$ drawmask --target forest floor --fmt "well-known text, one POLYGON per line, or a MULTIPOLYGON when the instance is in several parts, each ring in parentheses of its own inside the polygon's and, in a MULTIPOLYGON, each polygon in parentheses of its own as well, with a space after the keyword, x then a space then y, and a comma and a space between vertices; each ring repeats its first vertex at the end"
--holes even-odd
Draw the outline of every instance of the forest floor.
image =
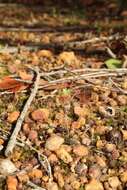
POLYGON ((65 7, 48 7, 17 5, 12 5, 0 4, 0 113, 0 189, 17 190, 30 190, 32 189, 41 190, 127 190, 127 82, 127 11, 124 11, 120 17, 114 16, 118 5, 111 3, 106 3, 91 6, 86 9, 81 9, 65 7))

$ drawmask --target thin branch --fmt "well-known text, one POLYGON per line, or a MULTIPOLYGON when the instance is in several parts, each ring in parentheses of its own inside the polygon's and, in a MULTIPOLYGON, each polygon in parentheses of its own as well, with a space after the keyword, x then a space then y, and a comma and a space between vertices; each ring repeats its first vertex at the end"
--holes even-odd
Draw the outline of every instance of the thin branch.
POLYGON ((73 47, 77 48, 81 48, 85 46, 87 45, 85 44, 91 44, 95 43, 100 42, 112 41, 113 39, 117 39, 121 37, 117 34, 109 36, 105 37, 107 36, 100 37, 96 37, 86 40, 74 42, 69 42, 67 45, 67 47, 71 48, 75 48, 73 47))
POLYGON ((44 188, 40 187, 32 182, 30 181, 28 181, 27 184, 28 186, 32 187, 33 190, 47 190, 44 188))
POLYGON ((38 153, 38 159, 40 163, 44 168, 47 172, 50 178, 51 181, 52 179, 52 173, 50 164, 46 156, 44 155, 43 154, 44 161, 42 161, 41 156, 42 155, 38 153), (47 167, 46 168, 45 161, 47 163, 47 167))
MULTIPOLYGON (((95 37, 88 39, 80 41, 67 42, 63 43, 59 43, 57 42, 53 43, 29 42, 24 42, 24 45, 25 49, 30 50, 45 49, 49 49, 59 50, 65 50, 72 49, 70 50, 80 51, 84 50, 85 47, 87 47, 88 44, 95 44, 99 42, 108 42, 119 38, 123 38, 120 35, 116 34, 115 35, 99 37, 95 37)), ((5 50, 4 47, 1 51, 1 52, 6 50, 14 52, 18 42, 19 45, 19 41, 15 40, 15 41, 10 40, 12 39, 6 38, 2 38, 1 40, 0 38, 0 42, 4 44, 8 44, 9 46, 13 46, 10 48, 14 48, 9 50, 8 47, 5 50)), ((94 49, 88 50, 86 49, 86 53, 95 52, 95 53, 105 51, 105 48, 100 48, 102 49, 94 49)), ((22 27, 21 30, 23 30, 22 27)))
POLYGON ((3 95, 14 94, 14 92, 6 91, 2 91, 4 92, 0 92, 0 96, 3 95))
POLYGON ((52 97, 56 96, 57 90, 54 90, 54 91, 47 95, 43 95, 39 94, 36 96, 38 96, 38 100, 45 100, 49 98, 54 98, 52 97))
POLYGON ((110 77, 109 79, 114 86, 123 94, 127 95, 127 90, 124 90, 118 86, 116 82, 114 82, 110 77))
POLYGON ((108 47, 106 47, 107 52, 112 58, 116 59, 117 57, 115 53, 108 47))
MULTIPOLYGON (((7 91, 2 91, 4 92, 0 92, 0 96, 5 95, 16 94, 14 93, 16 92, 7 91)), ((28 90, 24 90, 20 91, 17 91, 16 93, 26 93, 27 91, 28 90)))
POLYGON ((122 73, 112 72, 111 73, 105 72, 93 72, 95 73, 90 73, 78 75, 67 77, 63 77, 65 78, 58 79, 51 81, 50 81, 46 84, 41 86, 40 84, 39 89, 45 88, 51 86, 51 85, 65 82, 78 80, 83 79, 85 80, 86 78, 86 80, 90 78, 94 78, 105 77, 115 77, 120 76, 124 74, 126 73, 124 73, 120 72, 122 73))
MULTIPOLYGON (((4 3, 0 3, 0 8, 5 7, 9 7, 13 8, 11 7, 15 8, 14 7, 18 8, 23 7, 24 9, 25 5, 26 4, 20 3, 8 3, 4 2, 6 3, 2 2, 4 3)), ((30 5, 29 4, 29 6, 30 6, 30 5)))
MULTIPOLYGON (((54 76, 58 75, 60 78, 49 81, 44 85, 41 84, 41 79, 39 85, 39 89, 45 88, 50 86, 53 85, 60 83, 69 81, 73 81, 81 79, 83 79, 87 80, 91 78, 107 77, 118 76, 126 75, 127 73, 127 68, 113 69, 99 69, 85 68, 79 69, 69 70, 65 68, 65 70, 60 70, 48 72, 44 72, 40 73, 40 77, 45 77, 54 76), (74 76, 63 77, 64 74, 74 74, 74 76)), ((5 91, 4 92, 0 92, 0 95, 9 94, 13 94, 13 92, 5 91)), ((49 97, 50 97, 54 96, 52 94, 50 95, 45 96, 47 97, 42 97, 42 99, 45 99, 49 97)), ((33 83, 30 81, 24 81, 23 79, 23 82, 33 83)), ((26 92, 26 90, 22 91, 19 92, 26 92)), ((33 68, 28 67, 31 69, 33 68)), ((19 80, 20 82, 20 79, 19 80)))
MULTIPOLYGON (((107 29, 114 28, 114 29, 119 27, 118 23, 114 24, 115 25, 110 24, 106 24, 106 26, 104 22, 102 23, 101 23, 97 26, 93 24, 93 25, 88 24, 88 23, 83 25, 79 24, 81 25, 64 26, 61 26, 57 25, 54 27, 50 25, 51 26, 41 23, 39 23, 31 25, 31 28, 27 23, 21 24, 23 25, 19 24, 16 24, 12 26, 10 23, 10 26, 9 26, 5 24, 1 23, 0 31, 3 32, 21 32, 19 31, 28 32, 38 32, 36 33, 40 32, 44 33, 49 32, 78 32, 83 33, 87 31, 87 32, 92 30, 92 31, 96 31, 97 30, 99 26, 103 29, 107 29)), ((121 22, 123 23, 120 23, 121 28, 125 27, 127 26, 126 22, 121 22)))
POLYGON ((15 128, 12 134, 8 143, 5 151, 5 155, 8 156, 11 154, 16 143, 16 139, 18 134, 21 129, 22 125, 23 122, 27 112, 31 104, 37 93, 40 79, 40 75, 39 70, 37 67, 35 70, 37 76, 36 77, 35 83, 34 84, 34 88, 33 88, 29 98, 28 99, 22 111, 20 116, 17 121, 15 128))
POLYGON ((18 78, 14 78, 15 80, 20 82, 28 84, 32 84, 34 82, 30 80, 25 80, 18 78))
POLYGON ((52 27, 54 26, 49 26, 42 24, 38 25, 40 24, 36 24, 35 26, 35 24, 31 27, 30 27, 26 25, 25 27, 25 25, 21 27, 21 24, 20 26, 16 25, 18 26, 14 25, 16 26, 8 26, 3 24, 0 28, 0 32, 10 32, 8 31, 13 32, 38 32, 36 33, 41 32, 41 33, 50 32, 72 32, 70 31, 76 32, 80 32, 78 31, 82 32, 90 30, 92 28, 94 30, 96 30, 96 27, 92 26, 92 27, 87 25, 71 26, 58 26, 52 27))
POLYGON ((22 169, 21 170, 17 168, 17 170, 11 175, 18 175, 25 174, 31 171, 31 170, 39 168, 39 165, 37 165, 33 167, 32 168, 28 166, 22 169))
POLYGON ((38 47, 33 46, 35 47, 30 46, 32 47, 28 46, 20 46, 20 50, 19 47, 15 46, 11 46, 9 47, 1 48, 0 51, 0 53, 13 53, 11 54, 19 52, 21 50, 26 50, 30 51, 34 50, 38 50, 38 47))
POLYGON ((90 72, 102 72, 100 71, 104 72, 108 72, 106 73, 112 72, 121 73, 125 73, 126 75, 127 71, 127 68, 113 69, 97 69, 87 68, 84 68, 80 69, 76 69, 69 71, 68 69, 64 70, 60 70, 48 72, 44 72, 40 73, 41 77, 46 76, 56 75, 59 74, 57 75, 69 73, 72 72, 70 73, 75 73, 90 72))
POLYGON ((121 67, 126 68, 127 68, 127 55, 123 55, 124 59, 123 66, 121 67))

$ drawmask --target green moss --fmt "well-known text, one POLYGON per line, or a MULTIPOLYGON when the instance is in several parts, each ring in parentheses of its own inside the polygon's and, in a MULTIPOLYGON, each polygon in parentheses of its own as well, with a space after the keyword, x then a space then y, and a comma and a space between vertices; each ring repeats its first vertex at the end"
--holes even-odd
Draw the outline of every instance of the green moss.
POLYGON ((20 159, 20 161, 24 161, 28 159, 32 156, 32 152, 34 152, 28 148, 25 147, 22 152, 20 159))
POLYGON ((108 126, 112 126, 113 124, 113 119, 111 117, 110 119, 106 121, 106 123, 108 126))
POLYGON ((75 17, 71 16, 63 19, 65 20, 63 21, 65 25, 75 25, 79 24, 79 19, 75 17))
POLYGON ((3 101, 0 101, 0 114, 2 114, 5 110, 5 104, 3 104, 3 101))
POLYGON ((6 126, 4 124, 0 122, 0 128, 4 128, 6 126))
POLYGON ((1 178, 0 181, 0 190, 4 190, 6 185, 6 180, 3 178, 1 178))
POLYGON ((7 68, 2 64, 0 64, 0 78, 2 78, 9 75, 10 74, 7 68))
POLYGON ((0 114, 2 114, 5 110, 5 108, 4 107, 0 107, 0 114))
POLYGON ((68 164, 67 164, 61 160, 60 161, 60 166, 63 170, 64 168, 65 175, 69 175, 68 174, 70 171, 68 164))
POLYGON ((84 190, 85 188, 84 184, 83 186, 82 184, 79 189, 80 190, 84 190))
POLYGON ((127 107, 123 107, 122 110, 123 112, 127 113, 127 107))
POLYGON ((17 105, 16 103, 15 108, 16 110, 21 108, 24 104, 26 101, 28 97, 28 95, 24 94, 20 95, 19 94, 17 105))

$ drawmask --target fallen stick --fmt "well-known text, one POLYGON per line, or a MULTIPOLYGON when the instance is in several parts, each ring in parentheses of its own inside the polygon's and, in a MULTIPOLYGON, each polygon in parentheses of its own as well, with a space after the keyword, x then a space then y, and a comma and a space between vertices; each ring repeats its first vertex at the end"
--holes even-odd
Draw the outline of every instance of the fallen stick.
POLYGON ((114 86, 123 94, 127 95, 127 90, 125 90, 118 86, 117 83, 112 80, 112 78, 109 78, 109 79, 114 86))
POLYGON ((11 47, 4 48, 0 50, 0 53, 17 53, 21 50, 28 51, 36 51, 45 49, 54 51, 55 52, 60 52, 69 50, 70 52, 70 50, 77 51, 79 53, 81 53, 85 51, 86 54, 86 55, 97 54, 101 54, 105 53, 105 49, 104 47, 99 49, 95 49, 87 50, 87 49, 85 50, 85 47, 68 47, 68 46, 65 42, 65 44, 60 43, 62 44, 53 43, 55 44, 35 44, 32 46, 31 44, 27 44, 20 47, 20 49, 18 48, 16 44, 13 46, 9 46, 11 47))
MULTIPOLYGON (((103 70, 103 68, 99 69, 86 68, 78 69, 70 70, 69 72, 68 68, 66 71, 66 67, 64 71, 64 69, 62 70, 53 71, 49 72, 44 72, 40 73, 41 77, 46 76, 58 75, 56 74, 60 75, 61 74, 66 74, 71 72, 72 73, 76 73, 91 72, 89 73, 94 72, 105 72, 109 73, 112 72, 119 73, 123 73, 127 74, 127 69, 126 68, 112 69, 108 69, 104 68, 103 70)), ((84 64, 83 62, 82 64, 84 64)))
POLYGON ((22 124, 24 120, 26 114, 31 104, 37 93, 40 79, 40 75, 39 70, 37 67, 35 70, 36 76, 37 74, 36 79, 34 83, 34 88, 33 88, 29 97, 20 115, 18 119, 14 130, 7 145, 5 152, 5 156, 9 157, 8 156, 12 153, 14 146, 15 148, 17 136, 20 130, 21 130, 22 124))
POLYGON ((101 72, 97 72, 82 74, 73 76, 65 77, 58 79, 50 81, 46 84, 42 85, 40 83, 39 88, 39 89, 43 89, 50 86, 54 84, 56 85, 56 84, 65 82, 79 80, 81 79, 86 80, 92 78, 108 77, 114 77, 121 76, 127 74, 127 72, 118 72, 120 73, 116 72, 110 72, 112 73, 108 72, 110 73, 106 72, 103 72, 99 71, 101 72))
MULTIPOLYGON (((79 41, 67 42, 63 43, 55 42, 49 43, 33 42, 25 42, 24 41, 23 46, 29 50, 30 48, 30 50, 34 49, 32 50, 41 49, 50 49, 67 50, 69 49, 74 50, 81 50, 85 48, 87 44, 95 44, 99 42, 108 42, 114 40, 122 39, 124 37, 117 34, 113 34, 115 35, 106 36, 94 37, 92 38, 79 41)), ((1 37, 0 42, 4 44, 8 44, 9 48, 10 48, 11 45, 13 47, 13 51, 15 50, 14 48, 16 48, 17 44, 20 44, 20 41, 17 40, 13 41, 11 39, 7 38, 2 38, 1 37)), ((107 47, 105 47, 105 49, 100 49, 100 51, 102 51, 106 49, 106 50, 107 52, 107 47)), ((94 49, 92 50, 96 52, 94 49)))
POLYGON ((89 39, 81 41, 79 41, 71 42, 67 43, 67 47, 70 48, 80 48, 85 47, 86 44, 91 44, 101 42, 111 41, 115 39, 117 40, 121 38, 121 36, 117 34, 109 36, 105 37, 107 36, 97 37, 96 37, 89 39))
POLYGON ((86 32, 91 31, 91 30, 96 32, 99 27, 101 27, 102 30, 109 29, 117 29, 121 27, 121 29, 123 29, 127 27, 127 25, 126 20, 121 22, 119 22, 117 21, 116 23, 112 24, 112 22, 108 24, 102 23, 101 22, 97 25, 95 24, 91 25, 90 23, 87 23, 83 25, 79 24, 81 25, 64 26, 60 26, 56 25, 54 28, 52 25, 46 25, 39 23, 31 25, 31 27, 26 23, 25 23, 21 25, 21 23, 19 24, 12 25, 10 24, 9 26, 6 24, 1 23, 0 32, 32 32, 38 33, 55 32, 74 32, 72 33, 77 32, 83 33, 86 32))
POLYGON ((107 53, 112 57, 110 58, 116 59, 117 57, 115 53, 114 55, 114 52, 108 47, 106 47, 107 53))
POLYGON ((24 50, 33 51, 34 49, 34 51, 39 49, 37 48, 39 47, 32 47, 24 46, 20 46, 20 50, 19 47, 15 46, 11 46, 9 47, 1 48, 0 51, 0 53, 13 53, 11 54, 16 53, 17 53, 22 50, 24 50))
POLYGON ((32 189, 33 190, 47 190, 44 188, 40 187, 32 182, 30 181, 29 181, 25 184, 31 187, 32 189))
POLYGON ((43 154, 44 162, 41 158, 41 154, 38 153, 38 159, 40 163, 44 168, 47 172, 49 176, 51 182, 52 178, 52 173, 50 164, 46 156, 44 155, 43 154), (47 163, 47 166, 44 164, 47 163))
POLYGON ((38 24, 31 26, 33 27, 25 26, 25 25, 21 27, 22 26, 17 25, 19 26, 9 26, 2 24, 1 23, 0 32, 33 32, 38 33, 42 32, 40 33, 53 32, 87 32, 85 31, 91 30, 91 28, 96 31, 96 25, 94 28, 94 26, 92 27, 87 25, 73 26, 55 26, 55 27, 43 25, 44 24, 40 25, 39 24, 37 25, 38 24))

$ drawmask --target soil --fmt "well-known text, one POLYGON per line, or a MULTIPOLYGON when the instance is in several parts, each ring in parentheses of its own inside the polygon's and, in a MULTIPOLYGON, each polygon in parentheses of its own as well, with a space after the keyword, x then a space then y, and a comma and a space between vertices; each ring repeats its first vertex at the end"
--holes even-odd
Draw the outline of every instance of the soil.
POLYGON ((0 189, 5 190, 29 190, 33 189, 48 190, 123 190, 127 188, 127 79, 127 10, 123 11, 120 16, 116 15, 118 9, 117 4, 111 1, 110 3, 104 2, 100 4, 93 3, 84 8, 62 6, 58 5, 48 6, 44 6, 17 4, 1 4, 0 9, 0 102, 0 165, 1 169, 0 184, 0 189), (38 89, 32 102, 28 107, 21 125, 21 129, 16 137, 17 141, 10 155, 6 155, 7 145, 22 113, 24 112, 24 108, 36 85, 38 89), (41 77, 37 85, 37 77, 41 77))

